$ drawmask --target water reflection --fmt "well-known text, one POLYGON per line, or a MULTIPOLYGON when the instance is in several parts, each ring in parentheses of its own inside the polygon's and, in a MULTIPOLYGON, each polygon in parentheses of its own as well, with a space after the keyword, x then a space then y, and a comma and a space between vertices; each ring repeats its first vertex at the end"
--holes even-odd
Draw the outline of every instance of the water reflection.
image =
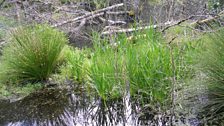
POLYGON ((158 125, 155 123, 153 123, 154 114, 150 108, 146 106, 145 107, 141 107, 135 104, 126 103, 131 99, 122 99, 111 100, 107 102, 100 99, 87 96, 85 92, 75 93, 79 91, 75 91, 72 93, 67 90, 53 89, 44 89, 44 90, 34 93, 28 96, 21 100, 12 103, 6 102, 0 104, 0 125, 3 126, 87 126, 91 125, 96 126, 103 125, 107 126, 132 125, 134 126, 139 125, 158 125))

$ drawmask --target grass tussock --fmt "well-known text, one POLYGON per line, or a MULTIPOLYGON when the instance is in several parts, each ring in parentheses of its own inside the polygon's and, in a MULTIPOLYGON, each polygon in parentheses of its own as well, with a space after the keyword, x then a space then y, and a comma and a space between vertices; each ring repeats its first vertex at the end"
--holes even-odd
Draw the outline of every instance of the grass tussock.
POLYGON ((92 60, 91 72, 90 72, 94 87, 100 96, 104 99, 116 97, 122 97, 122 96, 126 90, 130 90, 131 96, 143 96, 151 102, 152 104, 169 102, 170 98, 170 94, 173 74, 174 73, 172 68, 171 61, 170 50, 167 45, 157 32, 151 29, 149 30, 143 32, 145 33, 139 32, 135 33, 137 37, 129 41, 125 35, 117 37, 116 43, 109 44, 108 40, 103 40, 96 36, 94 37, 95 43, 94 50, 94 54, 92 60), (147 36, 141 36, 141 34, 145 34, 147 36), (127 85, 129 85, 130 89, 127 89, 127 85))
POLYGON ((147 36, 145 37, 140 37, 136 39, 135 38, 136 44, 132 44, 128 45, 126 57, 127 62, 126 67, 127 65, 127 71, 130 83, 130 87, 132 95, 136 94, 139 94, 149 98, 148 99, 154 103, 158 102, 159 103, 165 102, 168 98, 170 93, 171 83, 171 78, 173 77, 173 73, 171 65, 171 61, 170 50, 161 38, 155 31, 151 30, 146 32, 147 36))
POLYGON ((122 95, 123 87, 123 79, 122 75, 123 71, 123 67, 124 67, 122 54, 121 52, 117 52, 115 48, 109 44, 108 45, 108 41, 104 39, 100 39, 100 37, 97 33, 93 36, 94 40, 94 53, 92 57, 91 75, 91 77, 94 89, 96 90, 100 97, 104 99, 111 98, 119 97, 122 95))
POLYGON ((67 42, 67 39, 63 33, 46 25, 34 25, 36 26, 20 27, 15 29, 10 33, 9 38, 8 44, 4 47, 0 62, 1 62, 1 80, 5 83, 9 81, 14 83, 25 82, 30 81, 28 82, 42 81, 47 80, 50 75, 54 72, 57 66, 63 58, 63 49, 67 42))
POLYGON ((209 110, 205 109, 208 111, 209 115, 211 115, 220 119, 223 120, 224 114, 224 67, 224 52, 223 54, 224 46, 224 40, 223 33, 224 35, 224 30, 222 30, 217 33, 210 34, 205 40, 206 40, 206 48, 205 50, 200 57, 201 62, 200 63, 202 71, 206 74, 206 84, 208 85, 209 105, 209 110))
POLYGON ((64 78, 70 78, 74 80, 75 82, 80 83, 85 83, 89 82, 90 78, 89 75, 91 63, 90 57, 90 53, 88 49, 83 49, 73 48, 68 46, 66 47, 65 56, 65 63, 60 69, 61 74, 63 77, 64 78))

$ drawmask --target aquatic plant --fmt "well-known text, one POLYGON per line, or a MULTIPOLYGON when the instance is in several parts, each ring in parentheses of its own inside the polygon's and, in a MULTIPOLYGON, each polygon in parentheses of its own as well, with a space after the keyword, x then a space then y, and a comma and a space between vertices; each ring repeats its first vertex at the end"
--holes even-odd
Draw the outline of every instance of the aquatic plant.
POLYGON ((67 42, 67 38, 66 38, 64 33, 61 32, 46 25, 34 25, 36 26, 19 27, 15 29, 9 34, 8 43, 3 50, 3 54, 0 60, 3 66, 1 70, 1 80, 7 82, 5 81, 20 82, 25 82, 29 81, 32 82, 39 81, 43 81, 47 80, 50 75, 56 70, 57 66, 63 58, 63 49, 67 42))
POLYGON ((145 32, 146 36, 138 37, 134 40, 137 44, 130 44, 127 49, 127 53, 126 58, 127 62, 126 67, 127 65, 127 71, 130 82, 131 94, 133 95, 138 94, 136 95, 141 95, 147 97, 147 99, 149 99, 152 104, 155 103, 164 103, 168 100, 169 100, 171 84, 171 79, 173 76, 173 74, 171 66, 171 61, 169 48, 167 46, 163 41, 161 38, 155 31, 151 29, 145 32))
POLYGON ((108 41, 104 39, 100 39, 100 37, 98 34, 94 34, 93 38, 94 42, 94 53, 92 57, 91 76, 92 82, 98 94, 101 98, 105 100, 109 98, 121 97, 122 91, 122 86, 123 82, 122 77, 123 70, 122 57, 121 53, 118 53, 115 48, 113 48, 109 43, 108 45, 108 41))
POLYGON ((143 96, 147 99, 152 103, 164 103, 169 100, 171 84, 171 79, 174 75, 172 70, 171 63, 170 51, 166 44, 164 43, 159 34, 152 29, 142 32, 138 32, 134 33, 133 38, 131 39, 124 35, 118 36, 115 43, 111 43, 106 39, 103 40, 98 37, 94 37, 95 41, 94 53, 92 61, 91 73, 91 77, 96 90, 103 98, 107 98, 107 96, 119 96, 123 95, 126 90, 130 90, 132 96, 143 96), (130 84, 130 89, 126 89, 126 84, 130 84))
POLYGON ((80 83, 84 83, 88 81, 90 81, 89 75, 91 63, 91 59, 89 59, 91 57, 88 49, 83 49, 73 48, 68 46, 66 49, 65 54, 65 63, 60 69, 62 76, 65 78, 71 77, 74 81, 80 83), (89 55, 89 58, 88 57, 89 55))

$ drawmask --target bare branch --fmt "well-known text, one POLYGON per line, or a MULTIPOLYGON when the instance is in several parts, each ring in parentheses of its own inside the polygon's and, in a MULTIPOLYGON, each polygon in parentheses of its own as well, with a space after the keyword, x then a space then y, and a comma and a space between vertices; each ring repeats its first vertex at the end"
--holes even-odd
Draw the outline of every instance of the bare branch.
POLYGON ((92 16, 100 13, 105 12, 112 9, 120 7, 124 5, 123 3, 119 4, 118 4, 108 7, 98 10, 91 12, 88 13, 82 16, 80 16, 76 18, 70 20, 64 21, 60 23, 54 25, 51 27, 58 27, 63 25, 66 24, 73 22, 75 22, 81 20, 90 16, 92 16))

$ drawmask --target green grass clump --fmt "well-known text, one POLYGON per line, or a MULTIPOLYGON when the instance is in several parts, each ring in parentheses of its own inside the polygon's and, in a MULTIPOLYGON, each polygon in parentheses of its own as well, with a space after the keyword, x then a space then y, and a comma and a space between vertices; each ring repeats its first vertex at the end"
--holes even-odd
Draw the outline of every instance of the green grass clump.
POLYGON ((63 58, 63 49, 67 42, 67 39, 63 33, 46 25, 34 25, 36 26, 21 27, 17 28, 10 33, 8 40, 8 44, 4 47, 2 56, 0 60, 2 68, 1 71, 1 81, 7 82, 10 81, 14 83, 25 82, 30 82, 43 81, 47 80, 52 73, 56 70, 57 66, 63 58))
POLYGON ((91 77, 94 89, 96 89, 97 92, 102 99, 114 98, 121 97, 122 93, 123 85, 122 87, 123 81, 122 76, 123 70, 122 57, 120 52, 118 53, 115 48, 114 48, 107 43, 108 41, 100 39, 98 35, 95 35, 94 38, 94 53, 92 59, 91 73, 91 77))
POLYGON ((214 33, 208 36, 205 40, 207 40, 206 47, 205 51, 199 56, 203 57, 199 59, 202 61, 200 63, 202 70, 206 75, 208 87, 209 103, 209 108, 208 113, 216 117, 218 117, 224 119, 224 72, 224 38, 223 33, 224 35, 224 30, 222 30, 217 33, 214 33))
POLYGON ((150 30, 146 32, 146 37, 140 37, 135 40, 136 44, 130 44, 127 49, 127 53, 126 58, 127 62, 126 67, 127 65, 127 71, 130 83, 131 93, 133 95, 139 94, 144 96, 148 99, 149 99, 151 103, 162 103, 169 99, 170 93, 171 83, 171 79, 173 76, 172 68, 171 65, 171 61, 170 50, 161 38, 154 30, 150 30))
POLYGON ((105 99, 111 96, 122 97, 125 91, 130 90, 132 96, 143 96, 152 103, 164 103, 169 101, 172 81, 171 81, 174 74, 179 72, 173 72, 171 61, 170 49, 168 47, 164 42, 160 35, 155 32, 154 30, 150 29, 150 30, 135 33, 134 39, 128 40, 126 36, 117 37, 116 44, 108 44, 108 40, 96 39, 100 37, 94 37, 95 41, 94 54, 92 59, 91 76, 93 83, 94 87, 97 91, 99 95, 105 99), (128 85, 130 85, 130 89, 127 89, 128 85))
POLYGON ((91 64, 91 60, 87 57, 90 55, 88 49, 81 49, 83 50, 76 48, 68 47, 65 52, 65 64, 60 68, 61 74, 64 78, 70 78, 74 80, 76 82, 81 83, 85 83, 89 81, 90 80, 89 73, 91 64))

